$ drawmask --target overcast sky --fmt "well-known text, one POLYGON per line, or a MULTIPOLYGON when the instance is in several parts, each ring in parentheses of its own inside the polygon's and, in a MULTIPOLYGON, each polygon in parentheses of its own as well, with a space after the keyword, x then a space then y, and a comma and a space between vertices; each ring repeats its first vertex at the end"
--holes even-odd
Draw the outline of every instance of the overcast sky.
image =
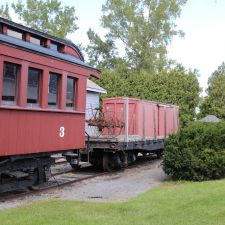
MULTIPOLYGON (((200 75, 199 79, 200 85, 204 90, 207 86, 207 81, 212 72, 225 60, 225 0, 189 0, 183 9, 181 16, 177 21, 178 28, 185 32, 185 37, 181 39, 177 37, 174 38, 171 44, 168 48, 168 54, 169 58, 174 59, 183 65, 187 68, 198 69, 200 75)), ((78 31, 68 37, 75 43, 82 43, 84 46, 89 42, 86 33, 89 28, 91 28, 100 35, 104 33, 100 25, 101 7, 105 0, 62 0, 62 4, 75 6, 78 19, 77 23, 79 27, 78 31)), ((9 5, 14 0, 1 0, 1 5, 9 1, 9 5)))

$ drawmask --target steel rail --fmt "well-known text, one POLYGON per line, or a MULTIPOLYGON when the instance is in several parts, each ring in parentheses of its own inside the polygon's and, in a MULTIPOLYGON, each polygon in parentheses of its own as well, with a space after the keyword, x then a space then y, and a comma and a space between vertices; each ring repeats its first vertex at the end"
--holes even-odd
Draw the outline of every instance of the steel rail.
MULTIPOLYGON (((16 194, 0 197, 0 203, 5 202, 11 200, 15 200, 20 198, 23 197, 31 196, 35 194, 40 194, 48 191, 51 190, 57 189, 63 187, 72 185, 72 184, 80 182, 86 180, 101 176, 108 174, 110 172, 102 172, 97 174, 91 175, 89 175, 81 178, 77 178, 69 181, 67 181, 63 183, 59 183, 52 185, 44 187, 42 187, 39 189, 35 190, 31 190, 24 192, 16 194)), ((67 171, 66 173, 68 173, 67 171)), ((55 174, 54 175, 55 177, 55 174)), ((38 189, 38 186, 37 187, 38 189)))
MULTIPOLYGON (((31 190, 16 194, 11 194, 7 196, 0 196, 0 203, 5 202, 11 200, 15 200, 23 197, 32 196, 32 195, 44 193, 50 190, 52 190, 72 185, 72 184, 80 182, 86 180, 98 177, 105 175, 110 175, 127 170, 135 168, 141 168, 138 166, 144 166, 149 163, 149 160, 148 159, 154 160, 154 158, 146 157, 142 158, 141 156, 141 158, 131 165, 125 168, 123 168, 120 170, 115 170, 108 172, 102 172, 95 174, 91 175, 87 175, 84 177, 78 178, 61 183, 59 183, 52 185, 44 187, 42 187, 39 189, 35 190, 31 190)), ((74 170, 70 171, 60 172, 52 174, 52 177, 60 175, 70 173, 74 173, 72 174, 77 175, 74 170)))

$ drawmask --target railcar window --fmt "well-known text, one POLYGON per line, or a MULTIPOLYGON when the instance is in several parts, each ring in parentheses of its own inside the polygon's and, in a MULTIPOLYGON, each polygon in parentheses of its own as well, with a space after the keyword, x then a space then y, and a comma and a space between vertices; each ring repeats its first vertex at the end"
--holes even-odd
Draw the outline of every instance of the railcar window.
POLYGON ((35 44, 40 45, 40 41, 41 42, 39 39, 32 37, 30 37, 30 42, 35 44))
POLYGON ((67 86, 66 101, 66 107, 70 108, 74 108, 75 95, 76 89, 75 91, 76 85, 76 79, 71 77, 68 77, 67 80, 67 86))
POLYGON ((28 81, 27 98, 27 102, 29 106, 37 106, 39 103, 40 84, 41 75, 42 71, 37 69, 31 68, 29 68, 28 75, 28 81))
POLYGON ((12 63, 5 62, 4 65, 3 74, 3 78, 2 97, 2 103, 5 104, 15 104, 17 99, 18 85, 18 80, 20 73, 20 66, 12 63))
POLYGON ((41 39, 31 36, 30 38, 30 42, 37 45, 43 45, 43 41, 41 39))
POLYGON ((58 51, 58 47, 57 43, 51 42, 50 46, 50 50, 51 49, 55 51, 58 51))
POLYGON ((7 31, 7 35, 15 38, 22 39, 23 39, 23 34, 20 32, 9 29, 7 31))
POLYGON ((49 75, 49 79, 48 96, 48 103, 49 107, 53 107, 54 108, 58 106, 59 100, 59 88, 60 76, 59 74, 51 73, 49 75))

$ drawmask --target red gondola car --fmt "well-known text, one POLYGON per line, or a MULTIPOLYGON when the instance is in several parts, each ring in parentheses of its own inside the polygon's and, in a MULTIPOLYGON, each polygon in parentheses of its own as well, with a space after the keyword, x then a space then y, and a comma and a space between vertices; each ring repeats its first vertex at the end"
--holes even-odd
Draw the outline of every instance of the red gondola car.
POLYGON ((71 42, 60 39, 18 24, 2 18, 0 18, 0 192, 8 190, 12 187, 17 187, 29 186, 47 179, 50 166, 52 163, 51 154, 61 152, 83 148, 85 147, 85 109, 86 87, 86 79, 90 76, 99 77, 100 72, 85 63, 82 55, 78 48, 71 42))
POLYGON ((95 165, 102 166, 104 170, 110 170, 124 167, 135 161, 139 152, 143 155, 150 154, 156 154, 158 158, 162 155, 164 144, 164 140, 170 135, 178 131, 179 127, 179 110, 178 106, 156 102, 124 97, 115 97, 113 98, 107 98, 102 100, 102 116, 98 113, 93 113, 98 116, 87 121, 90 126, 98 126, 101 132, 98 136, 89 135, 88 139, 88 151, 90 162, 95 165))

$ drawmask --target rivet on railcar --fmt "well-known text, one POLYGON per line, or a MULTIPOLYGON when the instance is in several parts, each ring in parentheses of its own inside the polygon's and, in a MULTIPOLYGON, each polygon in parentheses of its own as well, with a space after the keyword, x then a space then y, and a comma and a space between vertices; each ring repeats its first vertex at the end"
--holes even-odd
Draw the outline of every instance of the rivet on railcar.
POLYGON ((60 39, 2 18, 0 18, 0 192, 10 191, 9 190, 27 187, 44 182, 49 179, 50 171, 50 167, 54 162, 51 155, 57 153, 68 153, 68 156, 79 149, 85 148, 85 110, 86 84, 88 76, 100 77, 99 71, 85 63, 82 54, 76 45, 69 41, 60 39))

